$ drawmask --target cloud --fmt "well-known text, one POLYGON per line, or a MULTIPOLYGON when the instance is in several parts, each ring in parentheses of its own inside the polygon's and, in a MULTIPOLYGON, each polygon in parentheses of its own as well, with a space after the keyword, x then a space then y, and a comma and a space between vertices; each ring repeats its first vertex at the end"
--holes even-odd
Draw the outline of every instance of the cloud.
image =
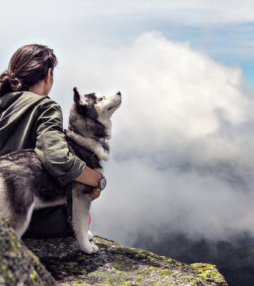
MULTIPOLYGON (((224 31, 232 30, 231 24, 248 23, 253 22, 253 1, 205 1, 201 0, 181 1, 130 1, 100 0, 91 2, 76 0, 72 2, 66 1, 46 1, 38 8, 36 1, 26 0, 22 1, 10 0, 1 4, 2 12, 0 30, 4 44, 0 48, 2 69, 8 65, 5 61, 21 45, 32 42, 45 43, 54 48, 61 62, 55 74, 55 84, 50 95, 62 105, 67 126, 67 116, 72 100, 72 87, 77 86, 85 93, 94 91, 105 94, 120 90, 123 94, 123 105, 113 117, 113 131, 111 161, 104 166, 109 183, 101 198, 93 204, 93 228, 96 233, 128 243, 135 240, 137 232, 148 233, 156 236, 161 233, 181 231, 191 236, 211 237, 216 239, 246 230, 253 231, 253 197, 252 193, 253 171, 253 91, 247 91, 240 68, 230 68, 214 61, 205 54, 194 50, 188 43, 170 41, 158 33, 144 33, 131 43, 130 39, 137 33, 156 28, 159 22, 166 30, 178 28, 175 39, 181 32, 183 41, 189 40, 189 35, 194 33, 191 27, 198 26, 203 31, 202 42, 206 37, 211 40, 208 27, 229 24, 224 31), (167 23, 177 24, 172 26, 167 23)), ((231 46, 241 41, 233 34, 234 41, 231 46)), ((225 45, 224 40, 219 48, 219 52, 225 45)), ((247 31, 253 30, 250 24, 247 31)), ((248 38, 248 45, 253 40, 248 38)), ((238 34, 243 34, 241 28, 238 34)))
POLYGON ((238 1, 234 0, 211 1, 207 0, 193 0, 169 1, 165 0, 153 1, 136 1, 124 0, 120 1, 112 0, 107 1, 103 0, 85 1, 77 0, 71 1, 45 0, 43 5, 38 5, 38 1, 26 0, 21 1, 15 0, 1 2, 1 10, 6 12, 1 14, 0 25, 1 41, 5 44, 0 46, 0 66, 7 66, 5 59, 10 58, 14 51, 22 45, 29 43, 39 43, 46 44, 61 52, 67 50, 77 51, 79 45, 94 43, 104 46, 119 47, 130 44, 135 37, 147 31, 162 31, 171 41, 188 41, 193 48, 204 51, 215 59, 234 65, 237 63, 245 66, 253 61, 253 40, 251 36, 253 32, 253 1, 249 0, 238 1))
POLYGON ((6 31, 12 27, 13 32, 25 27, 32 31, 37 28, 37 33, 41 33, 40 29, 51 27, 48 33, 53 32, 57 26, 59 31, 62 26, 62 32, 69 33, 69 27, 74 25, 79 30, 80 23, 86 26, 92 26, 94 30, 96 27, 92 25, 96 23, 99 27, 101 23, 108 26, 126 23, 132 20, 136 23, 138 19, 140 24, 145 21, 159 21, 170 22, 185 25, 197 25, 204 24, 215 25, 229 23, 249 23, 254 21, 253 11, 254 7, 253 1, 249 0, 243 0, 240 2, 236 0, 216 0, 212 1, 206 0, 184 0, 178 1, 158 0, 142 1, 124 0, 120 1, 114 0, 101 0, 87 1, 75 0, 71 2, 67 0, 45 0, 43 5, 38 6, 38 1, 24 0, 21 2, 17 0, 11 0, 2 2, 1 7, 2 11, 7 11, 1 15, 1 23, 8 24, 0 27, 0 31, 6 31))
MULTIPOLYGON (((75 78, 75 84, 84 92, 96 91, 103 94, 121 90, 123 97, 123 104, 113 117, 113 136, 111 144, 111 160, 104 166, 109 183, 101 198, 93 204, 92 210, 93 218, 93 228, 96 233, 130 244, 134 241, 137 233, 150 234, 157 236, 162 233, 173 232, 183 232, 192 237, 208 237, 214 239, 226 238, 243 231, 253 231, 253 189, 252 185, 254 173, 253 156, 253 92, 246 90, 240 69, 227 67, 212 60, 205 55, 190 48, 188 44, 170 42, 159 33, 146 33, 139 36, 129 47, 113 49, 84 46, 79 48, 80 52, 71 57, 65 56, 62 65, 75 73, 71 75, 66 69, 60 71, 64 83, 61 90, 70 90, 70 78, 75 78)), ((56 94, 63 94, 58 85, 56 94)), ((62 106, 67 113, 66 103, 62 106)), ((61 102, 60 96, 57 100, 61 102)))

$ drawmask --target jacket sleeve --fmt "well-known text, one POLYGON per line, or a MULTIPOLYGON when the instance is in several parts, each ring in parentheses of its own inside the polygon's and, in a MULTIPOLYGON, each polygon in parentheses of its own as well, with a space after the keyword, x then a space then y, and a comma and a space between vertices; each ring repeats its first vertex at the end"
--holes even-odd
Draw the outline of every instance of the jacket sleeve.
POLYGON ((63 132, 62 121, 62 112, 60 106, 51 100, 47 100, 46 104, 42 104, 42 112, 39 117, 37 121, 36 135, 37 135, 35 150, 45 169, 57 180, 59 184, 63 186, 67 184, 72 181, 80 175, 86 165, 84 162, 70 152, 68 146, 65 136, 63 132))

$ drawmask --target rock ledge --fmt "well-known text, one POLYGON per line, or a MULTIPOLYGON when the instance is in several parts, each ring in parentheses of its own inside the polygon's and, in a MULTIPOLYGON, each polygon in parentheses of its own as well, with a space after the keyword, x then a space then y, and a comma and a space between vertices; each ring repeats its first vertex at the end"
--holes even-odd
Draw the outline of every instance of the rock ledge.
POLYGON ((224 278, 218 271, 214 265, 198 263, 189 265, 177 261, 163 256, 159 256, 144 250, 125 247, 115 242, 99 237, 95 237, 96 244, 100 247, 100 252, 92 256, 86 255, 77 249, 75 239, 71 237, 67 238, 58 239, 36 240, 28 239, 23 242, 18 239, 13 231, 9 228, 7 223, 0 219, 0 286, 37 286, 35 285, 46 286, 62 285, 69 286, 85 285, 106 286, 112 285, 119 286, 147 286, 151 285, 176 286, 228 286, 224 278))
POLYGON ((127 248, 113 241, 99 237, 95 237, 95 242, 100 248, 100 253, 91 256, 86 255, 77 250, 74 238, 56 239, 49 239, 45 241, 27 240, 25 242, 30 249, 36 254, 60 285, 87 285, 106 286, 111 285, 122 286, 148 285, 193 286, 228 286, 225 280, 214 265, 198 263, 188 265, 166 257, 156 255, 150 252, 141 249, 127 248))

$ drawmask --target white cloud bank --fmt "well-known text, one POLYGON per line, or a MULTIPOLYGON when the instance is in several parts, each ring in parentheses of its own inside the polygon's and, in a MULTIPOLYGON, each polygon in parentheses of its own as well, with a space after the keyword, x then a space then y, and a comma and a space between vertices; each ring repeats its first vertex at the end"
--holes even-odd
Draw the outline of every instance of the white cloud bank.
POLYGON ((105 166, 105 172, 109 182, 107 188, 98 201, 94 202, 92 209, 94 232, 130 245, 139 231, 145 234, 159 235, 164 232, 182 231, 192 237, 226 238, 235 233, 254 230, 254 192, 253 188, 254 174, 254 149, 253 92, 246 90, 240 69, 227 67, 213 61, 205 55, 193 50, 186 44, 169 42, 162 35, 154 33, 141 34, 129 47, 113 50, 101 48, 78 47, 80 52, 70 57, 66 54, 62 62, 63 69, 59 71, 62 78, 66 78, 61 90, 71 90, 70 78, 75 78, 75 84, 84 92, 110 93, 117 90, 123 93, 123 104, 113 117, 113 136, 111 144, 111 160, 105 166), (70 75, 69 71, 75 70, 75 74, 70 75))

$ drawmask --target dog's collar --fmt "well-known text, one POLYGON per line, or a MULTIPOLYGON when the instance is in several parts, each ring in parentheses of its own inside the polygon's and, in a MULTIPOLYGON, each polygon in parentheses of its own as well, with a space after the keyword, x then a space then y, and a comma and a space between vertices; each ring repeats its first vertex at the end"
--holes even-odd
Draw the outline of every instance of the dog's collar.
POLYGON ((94 139, 97 141, 102 143, 106 141, 106 138, 102 137, 103 138, 95 136, 94 135, 94 139))

